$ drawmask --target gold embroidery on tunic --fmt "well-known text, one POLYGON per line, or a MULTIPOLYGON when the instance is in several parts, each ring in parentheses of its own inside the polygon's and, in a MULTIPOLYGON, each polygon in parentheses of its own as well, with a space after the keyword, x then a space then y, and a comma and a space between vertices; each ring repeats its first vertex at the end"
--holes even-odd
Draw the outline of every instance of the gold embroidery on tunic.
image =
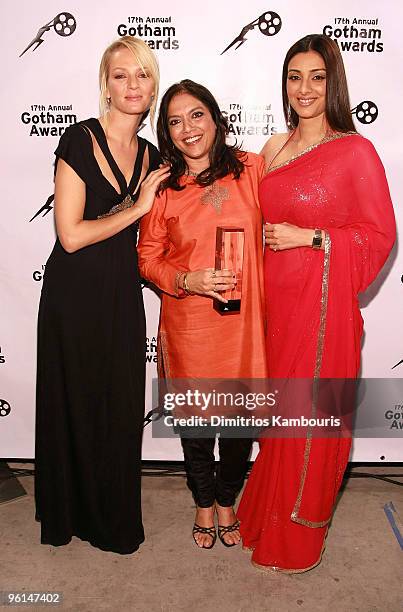
POLYGON ((166 332, 160 330, 157 345, 157 352, 158 360, 157 358, 158 376, 160 378, 171 378, 171 374, 169 364, 168 353, 166 339, 166 332))
POLYGON ((184 273, 183 271, 178 271, 176 274, 175 278, 174 287, 174 292, 178 298, 181 290, 179 286, 179 282, 181 277, 184 273))
POLYGON ((204 191, 200 198, 202 204, 210 204, 216 209, 217 213, 220 213, 222 208, 222 202, 225 200, 229 200, 229 189, 226 187, 224 187, 215 182, 215 183, 204 188, 204 191))

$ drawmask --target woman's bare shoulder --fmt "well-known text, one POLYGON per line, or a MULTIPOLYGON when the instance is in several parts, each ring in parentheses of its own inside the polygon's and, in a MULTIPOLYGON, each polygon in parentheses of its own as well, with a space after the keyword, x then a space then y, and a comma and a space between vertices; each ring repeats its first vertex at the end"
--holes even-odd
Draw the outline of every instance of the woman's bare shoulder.
POLYGON ((264 156, 265 160, 269 161, 285 143, 289 137, 289 133, 278 133, 280 134, 275 134, 270 137, 265 144, 262 149, 260 155, 264 156))

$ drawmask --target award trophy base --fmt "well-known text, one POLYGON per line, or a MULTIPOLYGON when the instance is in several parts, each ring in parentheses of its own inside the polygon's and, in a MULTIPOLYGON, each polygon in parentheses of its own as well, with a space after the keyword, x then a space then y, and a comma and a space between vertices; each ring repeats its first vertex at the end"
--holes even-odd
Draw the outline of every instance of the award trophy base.
POLYGON ((241 299, 232 299, 225 303, 221 302, 217 300, 214 301, 214 309, 222 314, 235 314, 240 312, 241 306, 241 299))
POLYGON ((216 242, 215 265, 215 270, 232 270, 236 278, 236 286, 231 290, 220 292, 221 296, 227 300, 226 304, 218 300, 214 300, 214 309, 222 315, 239 314, 241 309, 242 285, 243 252, 244 246, 244 232, 243 228, 231 227, 217 227, 216 234, 216 242))

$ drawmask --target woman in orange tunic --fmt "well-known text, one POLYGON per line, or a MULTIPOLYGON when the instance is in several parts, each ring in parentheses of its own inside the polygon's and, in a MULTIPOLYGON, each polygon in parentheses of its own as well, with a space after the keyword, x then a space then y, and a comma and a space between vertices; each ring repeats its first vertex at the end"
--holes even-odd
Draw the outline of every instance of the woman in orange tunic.
MULTIPOLYGON (((162 99, 158 127, 159 149, 164 160, 171 164, 171 173, 151 213, 143 218, 138 248, 140 272, 163 290, 159 332, 160 372, 165 378, 265 378, 266 372, 263 317, 262 233, 262 218, 258 203, 258 185, 263 173, 263 159, 255 154, 242 152, 226 144, 227 124, 214 98, 206 88, 188 79, 169 88, 162 99), (220 226, 235 226, 244 229, 244 251, 241 310, 236 314, 222 315, 213 308, 213 300, 225 301, 219 293, 235 286, 232 270, 215 270, 216 228, 220 226)), ((220 462, 215 475, 214 450, 215 438, 182 438, 188 484, 197 506, 193 535, 198 547, 211 548, 215 541, 214 512, 218 514, 219 536, 224 545, 231 546, 241 541, 233 508, 236 495, 242 486, 251 446, 251 439, 219 437, 220 462)))

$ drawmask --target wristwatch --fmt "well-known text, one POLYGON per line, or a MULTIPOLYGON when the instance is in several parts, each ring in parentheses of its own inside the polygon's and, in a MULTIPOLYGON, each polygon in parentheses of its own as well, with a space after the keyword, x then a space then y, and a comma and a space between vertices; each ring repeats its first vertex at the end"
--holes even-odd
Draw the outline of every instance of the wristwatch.
POLYGON ((312 248, 315 249, 320 249, 322 246, 322 230, 320 229, 315 229, 314 232, 314 236, 312 240, 312 248))

